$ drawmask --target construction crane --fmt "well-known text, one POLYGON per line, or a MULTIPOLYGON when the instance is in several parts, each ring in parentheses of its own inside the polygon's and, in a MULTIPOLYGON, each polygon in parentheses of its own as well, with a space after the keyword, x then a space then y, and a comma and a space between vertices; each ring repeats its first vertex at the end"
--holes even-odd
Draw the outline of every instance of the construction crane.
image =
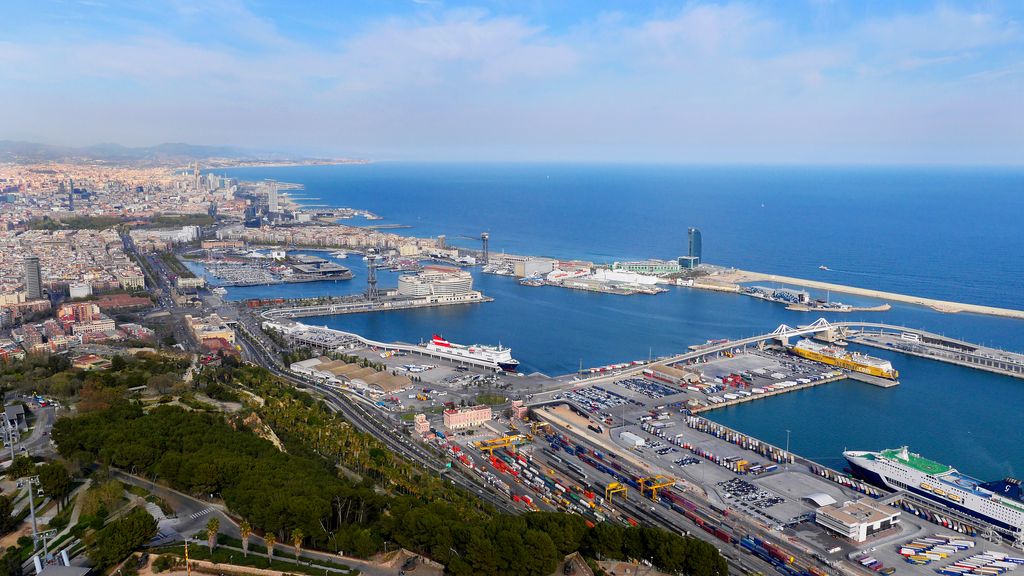
POLYGON ((606 486, 605 493, 605 498, 610 505, 612 502, 612 496, 615 494, 621 494, 625 498, 628 494, 628 486, 622 484, 618 482, 611 482, 606 486))
POLYGON ((673 486, 676 483, 674 479, 659 475, 651 477, 639 479, 638 482, 642 495, 646 495, 649 490, 651 500, 657 500, 657 491, 666 488, 673 486))
POLYGON ((476 448, 493 455, 493 450, 505 448, 512 446, 518 446, 526 443, 530 440, 526 435, 520 434, 513 434, 494 439, 477 441, 473 443, 476 448))

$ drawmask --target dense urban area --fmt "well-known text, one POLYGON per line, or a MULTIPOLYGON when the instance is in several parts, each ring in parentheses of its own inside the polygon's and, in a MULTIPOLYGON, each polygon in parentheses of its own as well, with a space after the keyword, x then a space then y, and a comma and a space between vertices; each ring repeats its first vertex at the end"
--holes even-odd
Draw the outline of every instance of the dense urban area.
POLYGON ((740 285, 734 271, 702 261, 702 231, 689 228, 685 253, 676 259, 601 263, 491 252, 488 232, 454 245, 443 236, 417 239, 371 223, 382 217, 362 209, 304 206, 299 184, 239 180, 193 165, 164 167, 50 162, 0 165, 0 381, 5 395, 4 464, 0 510, 4 575, 136 574, 184 570, 215 574, 636 574, 837 576, 904 573, 995 576, 1024 564, 1020 500, 998 500, 1013 517, 980 516, 965 504, 988 484, 963 490, 939 484, 956 472, 906 450, 845 454, 864 471, 881 462, 923 471, 929 483, 898 486, 827 466, 715 423, 702 413, 849 378, 882 387, 897 386, 900 372, 887 361, 842 349, 849 341, 1016 377, 1024 376, 1022 356, 921 331, 876 324, 819 321, 743 339, 699 342, 675 356, 630 360, 562 375, 520 374, 511 350, 501 345, 461 345, 437 335, 421 345, 374 341, 360 334, 305 324, 301 318, 450 306, 485 306, 492 298, 474 287, 473 271, 514 277, 523 286, 582 290, 629 298, 655 298, 672 286, 736 293, 806 310, 850 311, 853 306, 812 298, 806 289, 740 285), (336 296, 229 300, 230 288, 309 282, 355 282, 361 287, 336 296), (399 272, 396 286, 379 285, 379 270, 399 272), (365 277, 356 278, 345 259, 364 259, 365 277))

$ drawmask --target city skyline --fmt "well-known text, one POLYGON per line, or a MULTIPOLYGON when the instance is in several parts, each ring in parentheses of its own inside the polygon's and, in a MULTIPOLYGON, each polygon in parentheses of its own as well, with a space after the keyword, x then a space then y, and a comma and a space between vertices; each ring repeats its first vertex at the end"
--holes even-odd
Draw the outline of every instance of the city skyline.
POLYGON ((668 3, 639 7, 626 3, 468 3, 419 1, 321 7, 233 2, 105 3, 43 3, 8 7, 8 29, 0 43, 0 81, 15 88, 0 95, 6 128, 0 138, 79 146, 111 141, 134 147, 169 142, 252 147, 298 154, 344 156, 378 160, 599 161, 698 163, 883 163, 1018 164, 1024 145, 1024 122, 1018 103, 1024 93, 1024 49, 1019 6, 988 2, 910 2, 897 5, 813 0, 802 3, 668 3))

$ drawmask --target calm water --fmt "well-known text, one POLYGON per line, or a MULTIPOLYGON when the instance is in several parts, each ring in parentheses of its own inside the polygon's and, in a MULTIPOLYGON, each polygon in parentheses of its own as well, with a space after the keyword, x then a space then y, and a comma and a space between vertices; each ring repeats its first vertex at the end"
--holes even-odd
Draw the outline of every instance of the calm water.
MULTIPOLYGON (((451 240, 489 230, 494 250, 599 260, 674 256, 685 251, 685 227, 695 225, 703 229, 705 258, 715 263, 989 305, 1024 308, 1024 261, 1015 252, 1024 245, 1022 172, 969 170, 737 169, 563 166, 438 166, 381 164, 377 165, 232 170, 231 174, 246 179, 270 178, 304 183, 315 203, 371 209, 391 222, 414 225, 405 233, 428 236, 444 233, 451 240), (816 267, 824 262, 836 271, 827 274, 816 267)), ((619 297, 545 287, 525 288, 508 278, 476 274, 476 286, 496 301, 484 305, 308 319, 312 323, 355 331, 373 338, 417 342, 437 331, 458 342, 499 342, 511 346, 527 370, 558 374, 589 366, 672 353, 706 339, 763 333, 784 322, 792 325, 817 318, 745 297, 679 288, 658 296, 619 297)), ((854 382, 832 384, 713 413, 715 420, 781 445, 791 429, 793 450, 836 466, 843 448, 874 449, 902 444, 984 478, 1016 473, 1024 462, 1024 445, 1005 441, 1019 436, 1019 407, 1024 405, 1024 382, 905 356, 891 358, 903 375, 901 386, 885 390, 854 382)), ((895 305, 888 313, 832 315, 838 320, 859 319, 909 325, 1015 350, 1024 350, 1024 322, 971 315, 944 315, 913 306, 895 305)), ((230 298, 352 293, 363 289, 365 265, 356 255, 342 262, 356 273, 355 281, 230 289, 230 298)), ((384 272, 380 284, 393 286, 396 274, 384 272)), ((842 295, 842 301, 868 304, 870 300, 842 295)))

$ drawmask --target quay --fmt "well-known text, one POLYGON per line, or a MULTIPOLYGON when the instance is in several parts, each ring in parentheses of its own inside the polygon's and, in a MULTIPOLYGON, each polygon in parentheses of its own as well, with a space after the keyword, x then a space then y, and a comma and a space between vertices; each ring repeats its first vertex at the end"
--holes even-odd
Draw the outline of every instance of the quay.
MULTIPOLYGON (((866 575, 853 558, 869 548, 890 567, 902 561, 894 542, 933 532, 968 529, 979 538, 992 530, 978 521, 937 510, 941 516, 959 523, 956 528, 935 525, 932 519, 907 514, 913 495, 886 492, 796 454, 787 435, 784 443, 771 444, 688 413, 690 401, 708 395, 653 378, 643 371, 655 370, 673 359, 663 359, 580 381, 490 375, 486 390, 500 393, 507 402, 493 405, 496 413, 514 399, 523 398, 518 408, 529 410, 531 428, 509 421, 507 433, 499 418, 480 425, 470 437, 454 436, 442 440, 458 444, 476 469, 501 479, 508 496, 534 493, 524 481, 515 479, 489 456, 505 454, 500 448, 485 454, 479 445, 508 446, 515 435, 533 434, 516 449, 563 486, 576 486, 605 495, 605 501, 583 510, 569 502, 534 494, 539 509, 568 509, 593 518, 594 509, 626 523, 632 519, 694 530, 694 534, 735 544, 747 533, 769 538, 798 558, 797 565, 810 566, 819 561, 829 567, 828 574, 866 575), (867 496, 904 509, 899 529, 883 532, 862 543, 837 537, 814 522, 814 513, 829 502, 843 502, 867 496), (614 504, 607 489, 628 484, 630 493, 616 492, 614 504), (697 506, 674 507, 669 504, 689 502, 697 506)), ((753 386, 788 378, 821 376, 820 384, 852 377, 829 367, 773 350, 775 342, 785 345, 793 338, 849 339, 872 326, 854 323, 830 324, 822 319, 809 326, 781 326, 769 334, 728 342, 720 340, 676 358, 676 371, 700 372, 705 382, 714 382, 729 374, 755 373, 753 386)), ((416 373, 428 387, 378 395, 380 410, 422 416, 431 428, 442 429, 441 407, 447 403, 477 402, 482 388, 474 383, 478 370, 458 372, 440 357, 432 366, 416 373)), ((264 327, 296 326, 287 339, 301 345, 304 331, 323 334, 311 339, 328 347, 338 344, 363 348, 356 355, 384 364, 387 370, 402 372, 413 359, 404 355, 430 357, 430 351, 414 344, 376 342, 354 334, 308 326, 280 317, 265 318, 264 327)), ((995 533, 989 547, 1011 550, 995 533)), ((906 575, 925 576, 927 570, 907 566, 906 575)), ((741 552, 732 560, 747 561, 753 558, 741 552)), ((738 554, 734 548, 722 547, 726 554, 738 554)))
POLYGON ((424 308, 490 302, 494 300, 479 292, 449 297, 388 297, 375 300, 360 298, 352 301, 335 303, 273 308, 262 313, 264 319, 279 318, 291 318, 377 312, 416 308, 424 308))
POLYGON ((324 327, 313 326, 292 320, 265 316, 261 327, 265 330, 270 330, 280 334, 292 345, 308 346, 313 349, 325 352, 363 348, 369 348, 377 352, 395 352, 416 355, 454 365, 470 366, 492 370, 496 368, 490 363, 470 357, 458 357, 436 353, 422 346, 398 342, 387 343, 366 338, 358 334, 324 327))
POLYGON ((740 404, 747 402, 814 387, 820 385, 848 379, 857 379, 853 373, 848 374, 840 371, 834 371, 834 375, 807 383, 771 390, 767 390, 763 393, 749 396, 745 396, 715 404, 703 405, 695 405, 690 408, 691 413, 697 414, 740 404))
POLYGON ((879 326, 873 330, 867 327, 852 331, 847 331, 843 337, 846 341, 873 347, 977 369, 1017 378, 1024 379, 1024 354, 983 346, 918 330, 896 329, 879 326))
POLYGON ((859 312, 883 312, 891 309, 891 305, 887 303, 881 305, 868 307, 850 306, 835 307, 798 304, 791 304, 786 307, 787 310, 795 311, 814 312, 834 312, 838 313, 859 312))
POLYGON ((715 280, 727 285, 736 285, 735 291, 739 290, 738 285, 742 283, 763 281, 789 284, 811 288, 901 302, 928 307, 936 311, 947 313, 955 313, 964 312, 1020 319, 1024 319, 1024 311, 1004 308, 947 301, 830 283, 784 276, 733 269, 714 276, 715 280))

